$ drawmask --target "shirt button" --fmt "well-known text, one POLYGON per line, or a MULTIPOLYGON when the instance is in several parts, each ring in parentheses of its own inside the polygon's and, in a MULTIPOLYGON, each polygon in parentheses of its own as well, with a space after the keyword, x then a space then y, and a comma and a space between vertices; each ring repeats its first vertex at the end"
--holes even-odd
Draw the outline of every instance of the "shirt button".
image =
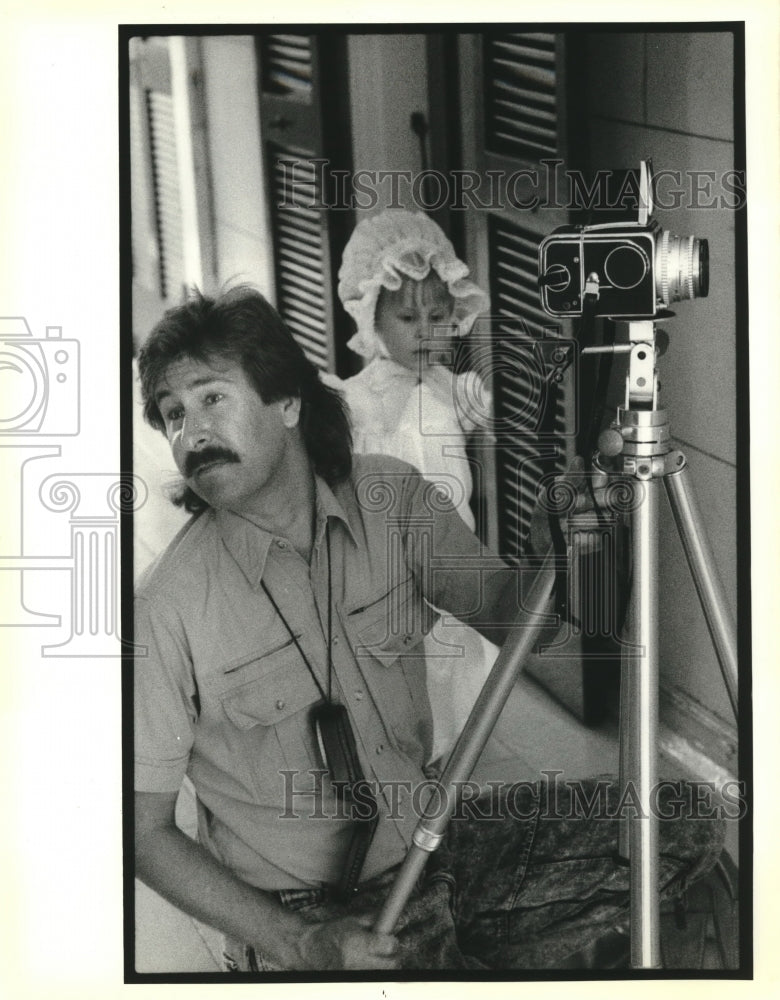
POLYGON ((364 694, 362 690, 358 689, 354 693, 355 700, 359 702, 363 700, 364 694))
POLYGON ((412 636, 410 635, 406 635, 403 640, 404 644, 408 646, 412 641, 412 636))
POLYGON ((288 544, 286 540, 282 539, 278 539, 277 538, 276 543, 279 548, 284 550, 288 548, 288 544))
POLYGON ((337 646, 339 644, 339 640, 338 636, 336 636, 332 638, 332 644, 333 646, 337 646))
POLYGON ((280 711, 285 707, 285 701, 282 699, 278 699, 276 702, 276 709, 280 711))
POLYGON ((380 755, 384 752, 384 748, 385 749, 383 744, 380 744, 376 746, 376 755, 380 755))

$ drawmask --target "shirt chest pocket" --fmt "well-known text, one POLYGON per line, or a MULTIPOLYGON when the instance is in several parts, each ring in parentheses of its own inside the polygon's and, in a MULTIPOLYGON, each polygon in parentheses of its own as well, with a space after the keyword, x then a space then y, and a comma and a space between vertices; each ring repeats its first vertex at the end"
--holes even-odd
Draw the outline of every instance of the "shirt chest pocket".
POLYGON ((433 625, 434 613, 422 598, 411 577, 388 590, 381 593, 361 606, 347 613, 346 623, 353 640, 355 651, 359 659, 371 656, 387 667, 406 656, 421 656, 420 644, 433 625))
POLYGON ((220 697, 222 709, 229 722, 231 742, 243 757, 262 802, 279 802, 284 786, 283 771, 306 772, 318 766, 310 718, 310 709, 322 700, 321 692, 295 644, 291 641, 280 648, 250 657, 223 668, 220 697))
POLYGON ((345 615, 344 625, 350 636, 363 676, 368 684, 387 733, 397 749, 419 763, 428 751, 432 740, 432 725, 425 678, 425 653, 423 641, 432 626, 434 615, 415 586, 413 578, 409 579, 345 615))

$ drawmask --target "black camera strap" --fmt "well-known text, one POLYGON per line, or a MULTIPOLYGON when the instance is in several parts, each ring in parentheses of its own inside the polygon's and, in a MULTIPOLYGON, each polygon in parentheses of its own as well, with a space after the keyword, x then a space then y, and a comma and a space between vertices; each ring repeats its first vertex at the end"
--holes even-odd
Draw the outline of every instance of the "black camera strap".
MULTIPOLYGON (((587 439, 584 443, 586 455, 586 466, 583 485, 590 494, 593 509, 598 519, 602 519, 593 491, 592 480, 592 455, 599 432, 603 409, 596 404, 596 399, 601 399, 606 392, 611 372, 611 353, 609 362, 604 363, 600 357, 597 361, 596 390, 591 396, 588 415, 584 418, 587 429, 587 439)), ((563 620, 572 619, 571 596, 569 592, 569 576, 567 564, 568 542, 564 534, 558 513, 550 509, 548 516, 548 527, 554 550, 558 558, 555 587, 555 600, 556 612, 563 620)), ((581 320, 576 335, 577 342, 581 345, 590 343, 594 336, 598 294, 597 290, 587 290, 583 296, 581 320)), ((610 336, 614 341, 614 327, 610 324, 608 333, 605 337, 605 344, 610 336)))
POLYGON ((334 891, 339 898, 348 899, 356 890, 378 819, 378 807, 372 791, 363 774, 353 730, 346 706, 332 702, 332 564, 329 526, 326 521, 327 575, 328 602, 327 614, 327 690, 323 687, 291 626, 273 596, 265 581, 261 580, 261 587, 286 629, 317 687, 324 702, 313 708, 311 721, 323 768, 329 773, 331 784, 337 799, 352 814, 353 828, 344 868, 334 891))

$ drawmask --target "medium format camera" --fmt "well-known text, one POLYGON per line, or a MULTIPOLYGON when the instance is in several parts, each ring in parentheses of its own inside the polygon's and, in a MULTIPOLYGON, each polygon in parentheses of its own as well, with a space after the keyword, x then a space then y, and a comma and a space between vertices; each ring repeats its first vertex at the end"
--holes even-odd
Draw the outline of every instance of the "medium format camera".
POLYGON ((541 241, 539 248, 539 282, 542 307, 550 315, 563 318, 581 315, 587 299, 595 315, 621 319, 651 318, 674 302, 707 296, 709 283, 709 252, 707 240, 692 236, 682 237, 664 230, 650 218, 653 210, 651 165, 649 160, 641 162, 639 177, 639 214, 636 222, 560 227, 541 241))

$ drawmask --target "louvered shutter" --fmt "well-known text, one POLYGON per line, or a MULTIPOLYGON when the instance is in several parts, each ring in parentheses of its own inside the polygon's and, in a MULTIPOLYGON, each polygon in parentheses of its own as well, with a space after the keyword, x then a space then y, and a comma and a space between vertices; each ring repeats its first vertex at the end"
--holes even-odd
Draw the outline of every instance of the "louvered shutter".
POLYGON ((179 167, 175 125, 168 40, 164 38, 132 39, 131 134, 132 182, 132 234, 134 277, 165 303, 179 301, 185 283, 182 216, 179 182, 179 167))
POLYGON ((556 43, 554 34, 542 33, 485 36, 485 95, 487 148, 496 152, 534 162, 553 156, 559 151, 556 58, 556 43))
POLYGON ((343 77, 346 61, 343 39, 290 33, 261 35, 258 40, 261 124, 264 139, 264 160, 269 191, 278 310, 309 358, 321 369, 349 374, 344 348, 348 335, 344 313, 336 305, 336 277, 340 255, 353 220, 351 211, 329 214, 331 171, 350 167, 347 92, 343 77))
POLYGON ((547 472, 561 467, 564 461, 567 425, 566 396, 554 383, 547 385, 545 363, 550 361, 548 352, 542 351, 540 341, 560 336, 560 331, 539 307, 536 286, 538 233, 493 216, 489 221, 489 251, 493 273, 491 293, 493 319, 494 397, 496 424, 500 429, 496 462, 499 535, 503 551, 516 556, 523 550, 528 532, 538 484, 547 472))
MULTIPOLYGON (((576 158, 584 146, 579 141, 585 90, 577 50, 569 51, 567 35, 538 32, 518 33, 492 32, 463 40, 461 76, 481 81, 481 114, 474 114, 474 126, 464 134, 464 144, 478 170, 503 178, 494 206, 466 215, 470 248, 477 258, 479 278, 489 283, 491 294, 495 419, 498 430, 494 464, 493 524, 490 538, 508 558, 515 557, 525 549, 538 484, 542 477, 564 469, 577 449, 578 412, 584 403, 575 396, 582 382, 572 367, 551 399, 542 425, 534 418, 545 395, 539 352, 573 336, 572 324, 551 319, 540 309, 537 244, 555 228, 574 221, 565 205, 557 206, 546 181, 560 162, 568 170, 588 167, 576 158), (541 203, 535 208, 520 207, 506 179, 524 169, 537 177, 541 203)), ((585 722, 595 722, 603 717, 616 662, 610 638, 615 627, 615 562, 613 541, 607 538, 599 555, 581 558, 570 584, 580 617, 578 646, 567 646, 566 657, 551 669, 529 670, 585 722), (582 591, 580 579, 603 581, 582 591)), ((551 189, 566 192, 565 184, 551 189)))
POLYGON ((175 137, 175 127, 171 94, 149 89, 146 93, 146 109, 149 123, 150 143, 153 165, 153 182, 155 217, 159 249, 159 275, 161 294, 167 300, 177 300, 185 287, 182 216, 178 179, 179 166, 175 137))
POLYGON ((262 85, 264 93, 281 95, 285 97, 296 97, 308 104, 312 104, 313 92, 313 37, 308 35, 277 34, 266 36, 262 41, 262 61, 261 65, 262 85))
MULTIPOLYGON (((495 423, 498 430, 495 456, 490 539, 508 557, 519 557, 525 545, 537 487, 543 475, 564 469, 575 448, 572 436, 575 425, 571 372, 553 392, 543 425, 538 422, 539 407, 546 397, 540 381, 544 374, 542 344, 555 338, 569 339, 571 328, 546 316, 539 303, 537 252, 539 241, 557 226, 570 221, 565 210, 554 206, 531 210, 520 207, 508 179, 522 169, 544 180, 551 161, 567 159, 567 97, 564 84, 565 42, 561 36, 542 32, 513 33, 493 32, 463 38, 461 77, 476 79, 481 113, 475 114, 472 130, 464 133, 465 165, 474 165, 482 175, 500 178, 487 209, 466 214, 467 243, 476 260, 476 276, 490 287, 495 423)), ((461 101, 469 102, 468 92, 464 90, 461 101)))
POLYGON ((277 306, 294 335, 312 361, 323 370, 332 369, 331 344, 328 327, 329 306, 326 286, 327 268, 326 237, 320 211, 305 207, 316 196, 317 184, 315 169, 305 152, 298 153, 301 159, 292 166, 282 158, 292 151, 278 151, 270 180, 272 195, 277 285, 277 306))
POLYGON ((129 38, 130 70, 131 231, 133 276, 133 331, 139 344, 166 308, 179 304, 193 285, 207 293, 211 292, 213 243, 210 182, 208 176, 199 39, 176 37, 129 38))

